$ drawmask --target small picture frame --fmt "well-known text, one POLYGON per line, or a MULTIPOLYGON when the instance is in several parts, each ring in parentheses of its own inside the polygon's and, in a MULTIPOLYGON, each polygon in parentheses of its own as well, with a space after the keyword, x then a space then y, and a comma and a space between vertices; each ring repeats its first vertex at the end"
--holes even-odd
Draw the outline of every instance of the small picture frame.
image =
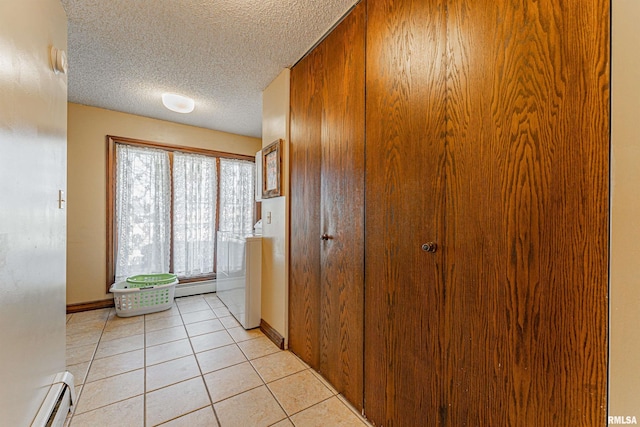
POLYGON ((282 155, 281 151, 282 147, 282 140, 278 139, 262 149, 262 198, 270 198, 277 197, 282 195, 281 188, 281 173, 282 155))

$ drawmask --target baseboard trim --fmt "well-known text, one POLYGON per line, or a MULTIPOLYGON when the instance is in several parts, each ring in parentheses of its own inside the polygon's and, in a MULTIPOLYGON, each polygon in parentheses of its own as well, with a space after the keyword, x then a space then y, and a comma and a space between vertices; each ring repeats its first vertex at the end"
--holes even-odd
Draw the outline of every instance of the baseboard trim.
POLYGON ((175 291, 175 296, 176 298, 189 296, 194 295, 216 292, 216 280, 209 280, 207 281, 195 282, 181 283, 176 286, 175 291))
POLYGON ((102 300, 83 303, 69 304, 66 307, 66 313, 69 314, 99 309, 106 308, 114 307, 114 299, 108 299, 106 300, 102 300))
POLYGON ((260 329, 276 346, 282 350, 284 350, 284 337, 276 330, 270 325, 265 321, 261 318, 260 325, 260 329))

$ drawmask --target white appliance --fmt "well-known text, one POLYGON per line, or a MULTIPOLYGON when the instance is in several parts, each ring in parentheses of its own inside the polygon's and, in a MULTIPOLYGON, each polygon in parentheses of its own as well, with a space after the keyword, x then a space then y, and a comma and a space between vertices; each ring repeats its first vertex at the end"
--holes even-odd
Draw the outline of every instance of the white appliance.
POLYGON ((252 329, 260 326, 261 314, 261 287, 262 237, 254 235, 242 236, 220 231, 217 234, 217 264, 216 281, 217 295, 242 326, 246 329, 252 329))
POLYGON ((65 52, 67 48, 67 18, 60 0, 30 0, 26 1, 0 1, 0 294, 0 362, 0 426, 62 425, 73 397, 73 378, 65 372, 66 244, 66 208, 65 204, 67 148, 67 81, 65 52))

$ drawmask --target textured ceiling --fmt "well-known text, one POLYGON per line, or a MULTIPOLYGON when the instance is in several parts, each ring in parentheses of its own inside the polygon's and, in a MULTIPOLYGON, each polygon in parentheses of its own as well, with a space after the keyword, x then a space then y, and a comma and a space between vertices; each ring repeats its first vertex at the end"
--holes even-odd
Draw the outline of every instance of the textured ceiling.
POLYGON ((69 101, 76 103, 249 136, 261 137, 262 91, 283 69, 292 65, 354 4, 357 0, 62 0, 69 20, 68 58, 69 68, 69 101), (166 110, 161 103, 162 92, 171 92, 195 98, 195 112, 186 115, 166 110))

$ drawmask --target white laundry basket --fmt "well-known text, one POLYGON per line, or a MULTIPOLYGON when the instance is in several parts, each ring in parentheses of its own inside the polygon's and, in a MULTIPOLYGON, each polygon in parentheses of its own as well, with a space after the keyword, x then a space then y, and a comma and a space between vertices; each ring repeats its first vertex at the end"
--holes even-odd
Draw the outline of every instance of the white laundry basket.
POLYGON ((117 316, 122 317, 128 317, 157 312, 170 309, 174 303, 175 287, 178 283, 177 277, 172 274, 149 274, 129 277, 125 281, 114 283, 110 288, 110 292, 114 294, 114 302, 117 316))

